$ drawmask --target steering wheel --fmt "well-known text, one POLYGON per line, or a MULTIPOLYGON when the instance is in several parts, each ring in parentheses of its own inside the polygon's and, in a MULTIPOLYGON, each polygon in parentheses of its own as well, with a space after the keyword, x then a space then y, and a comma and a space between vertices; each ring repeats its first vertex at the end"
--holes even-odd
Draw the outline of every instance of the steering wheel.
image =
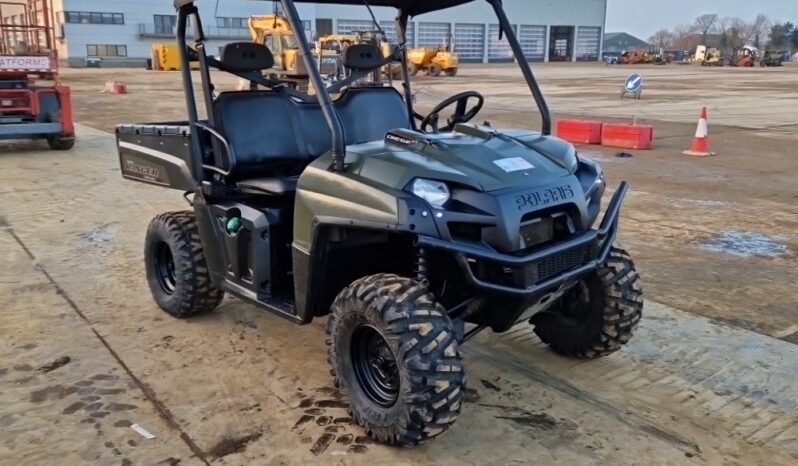
POLYGON ((479 93, 475 91, 466 91, 448 98, 436 106, 427 116, 423 118, 420 124, 420 129, 426 133, 433 132, 451 132, 457 124, 465 123, 473 119, 477 115, 484 105, 484 97, 479 93), (447 120, 447 124, 443 127, 439 127, 440 113, 445 109, 453 104, 457 104, 455 111, 447 120), (468 101, 473 98, 478 100, 472 108, 468 109, 468 101), (430 126, 432 131, 427 130, 430 126))

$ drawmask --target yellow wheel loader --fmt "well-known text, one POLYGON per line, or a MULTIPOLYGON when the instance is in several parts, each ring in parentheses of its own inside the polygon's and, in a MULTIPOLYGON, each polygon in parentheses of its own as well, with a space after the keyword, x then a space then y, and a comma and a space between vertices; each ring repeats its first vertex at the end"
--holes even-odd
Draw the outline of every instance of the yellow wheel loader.
POLYGON ((407 54, 409 71, 412 76, 417 75, 420 71, 425 71, 427 75, 435 77, 440 76, 442 72, 449 76, 454 76, 457 74, 459 65, 459 57, 454 51, 454 42, 452 34, 448 34, 444 39, 441 47, 434 48, 429 47, 410 49, 407 54))

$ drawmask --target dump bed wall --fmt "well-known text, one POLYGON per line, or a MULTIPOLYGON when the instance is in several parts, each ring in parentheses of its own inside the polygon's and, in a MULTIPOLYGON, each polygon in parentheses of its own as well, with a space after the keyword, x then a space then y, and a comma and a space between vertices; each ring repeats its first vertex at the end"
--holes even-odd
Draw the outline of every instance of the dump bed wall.
POLYGON ((172 122, 168 123, 132 124, 116 126, 117 145, 121 171, 124 178, 145 183, 186 191, 193 191, 198 184, 191 175, 191 159, 189 127, 187 122, 172 122))

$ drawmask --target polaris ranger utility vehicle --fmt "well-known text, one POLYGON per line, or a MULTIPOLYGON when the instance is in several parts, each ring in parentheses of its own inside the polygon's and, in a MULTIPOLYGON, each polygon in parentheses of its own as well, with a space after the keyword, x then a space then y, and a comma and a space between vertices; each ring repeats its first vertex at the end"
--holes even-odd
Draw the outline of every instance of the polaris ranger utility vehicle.
MULTIPOLYGON (((124 178, 183 191, 191 210, 160 214, 150 223, 145 242, 146 274, 155 302, 168 313, 180 318, 214 310, 226 292, 301 325, 327 315, 328 359, 336 388, 348 399, 353 420, 379 442, 412 446, 437 436, 451 427, 463 405, 465 376, 458 346, 484 329, 503 333, 517 324, 531 323, 542 340, 561 354, 589 358, 610 354, 629 341, 640 320, 643 303, 637 272, 629 256, 615 245, 619 212, 628 185, 621 183, 598 221, 605 184, 599 165, 578 156, 573 146, 550 135, 551 115, 500 0, 478 1, 496 15, 542 116, 542 131, 505 130, 473 124, 485 99, 473 90, 448 98, 423 117, 414 111, 403 36, 409 17, 466 3, 474 0, 369 0, 370 5, 396 7, 399 43, 389 58, 371 43, 348 46, 342 58, 351 75, 326 87, 304 34, 296 36, 316 94, 310 97, 261 72, 272 67, 275 59, 265 45, 241 42, 225 46, 218 60, 207 54, 200 17, 193 0, 177 0, 177 25, 188 118, 185 122, 122 125, 116 128, 120 161, 124 178), (403 71, 402 94, 390 86, 359 85, 367 75, 397 59, 403 71), (217 93, 211 81, 211 68, 249 79, 257 90, 217 93), (188 60, 198 59, 206 119, 200 119, 188 60), (195 36, 189 54, 186 33, 189 22, 195 36), (451 116, 440 117, 451 106, 451 116)), ((293 30, 304 30, 293 0, 281 0, 293 30)), ((315 0, 319 3, 360 4, 361 0, 315 0)))

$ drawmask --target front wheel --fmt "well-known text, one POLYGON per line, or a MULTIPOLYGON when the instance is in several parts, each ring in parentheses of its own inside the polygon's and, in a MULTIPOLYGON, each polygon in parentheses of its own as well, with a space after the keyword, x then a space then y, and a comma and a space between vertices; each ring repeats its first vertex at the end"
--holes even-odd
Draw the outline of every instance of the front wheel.
POLYGON ((359 279, 343 290, 333 303, 327 326, 328 359, 335 385, 350 402, 349 411, 354 421, 365 429, 367 434, 378 442, 401 446, 414 446, 446 432, 457 418, 463 404, 464 388, 464 374, 455 331, 443 308, 435 302, 424 286, 414 280, 393 275, 381 274, 359 279))
POLYGON ((551 308, 536 315, 531 319, 536 334, 555 351, 564 355, 590 359, 608 355, 618 350, 631 340, 641 318, 643 307, 643 297, 638 273, 630 256, 622 249, 613 247, 608 260, 598 271, 582 279, 557 302, 551 308))
POLYGON ((419 73, 420 69, 420 66, 414 63, 410 63, 409 65, 408 63, 408 71, 410 76, 415 76, 419 73))
POLYGON ((439 77, 443 71, 441 66, 435 63, 431 64, 430 64, 427 70, 428 75, 434 77, 439 77))
POLYGON ((458 72, 458 68, 454 67, 456 68, 450 68, 445 71, 446 75, 450 77, 452 77, 456 76, 458 72))

